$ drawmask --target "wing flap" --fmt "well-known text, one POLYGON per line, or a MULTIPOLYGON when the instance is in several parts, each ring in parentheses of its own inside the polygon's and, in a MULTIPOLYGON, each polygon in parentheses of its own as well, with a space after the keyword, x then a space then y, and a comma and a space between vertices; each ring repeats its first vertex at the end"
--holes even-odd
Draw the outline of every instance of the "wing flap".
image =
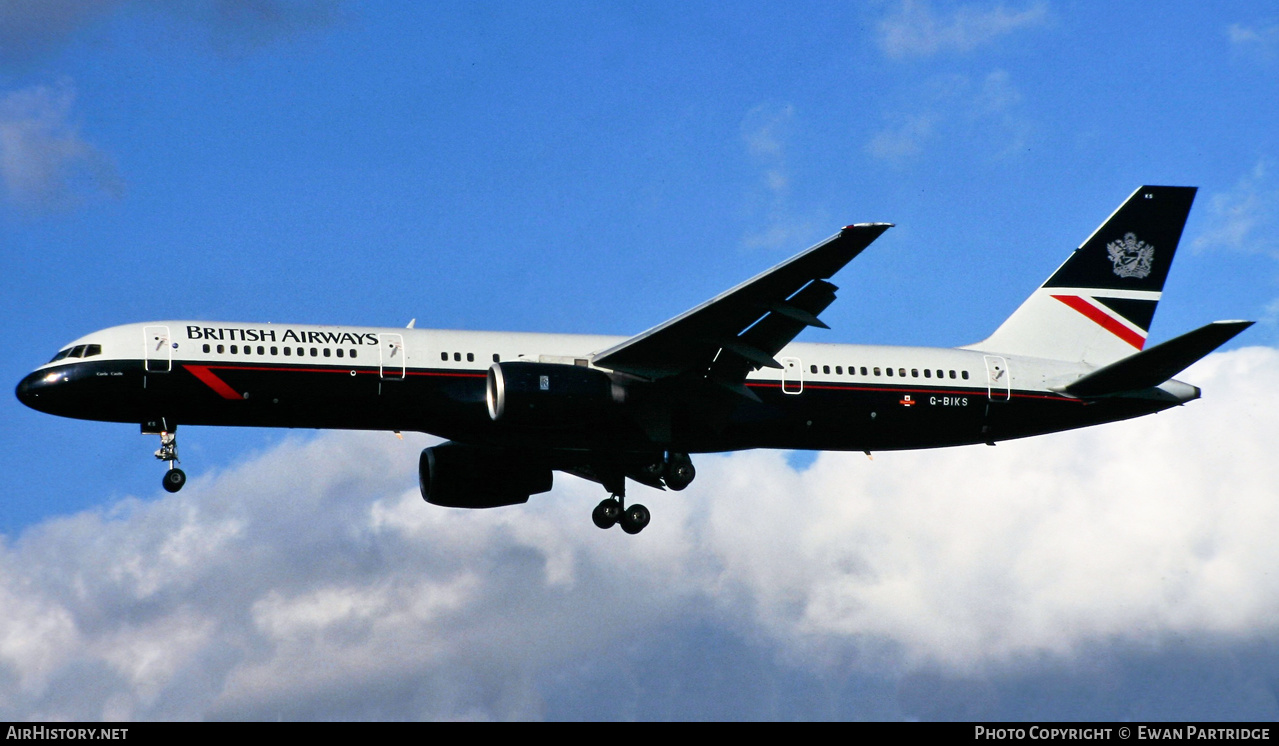
MULTIPOLYGON (((770 360, 779 352, 806 327, 819 325, 829 329, 816 317, 835 300, 836 286, 823 280, 814 280, 786 301, 775 303, 772 311, 760 319, 740 336, 752 348, 767 354, 770 360)), ((734 354, 737 350, 727 348, 712 362, 709 378, 725 384, 740 383, 752 369, 760 367, 755 360, 734 354)), ((781 368, 780 364, 767 366, 781 368)))
MULTIPOLYGON (((789 302, 774 302, 765 304, 765 309, 784 317, 799 322, 804 325, 825 329, 830 329, 828 325, 823 322, 813 313, 789 302)), ((838 289, 832 285, 832 290, 838 289)))

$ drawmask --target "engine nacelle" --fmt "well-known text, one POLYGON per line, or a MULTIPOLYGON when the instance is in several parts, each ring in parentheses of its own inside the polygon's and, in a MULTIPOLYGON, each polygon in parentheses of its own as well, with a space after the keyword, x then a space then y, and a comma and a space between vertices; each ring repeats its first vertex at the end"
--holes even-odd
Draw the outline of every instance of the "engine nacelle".
POLYGON ((530 495, 550 491, 553 483, 553 473, 550 467, 515 452, 447 442, 421 451, 419 462, 419 482, 424 501, 435 505, 462 508, 488 508, 525 503, 530 495))
POLYGON ((486 397, 489 414, 493 421, 511 425, 545 428, 564 428, 579 427, 600 421, 617 411, 625 393, 606 372, 582 366, 550 363, 505 362, 493 364, 488 371, 486 397))

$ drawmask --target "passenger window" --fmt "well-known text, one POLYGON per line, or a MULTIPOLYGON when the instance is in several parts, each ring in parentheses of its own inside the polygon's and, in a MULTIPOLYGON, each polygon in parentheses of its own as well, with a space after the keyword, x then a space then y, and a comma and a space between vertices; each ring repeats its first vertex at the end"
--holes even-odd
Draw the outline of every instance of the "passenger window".
POLYGON ((238 346, 236 345, 231 345, 230 348, 230 353, 233 354, 237 354, 238 352, 238 346))
POLYGON ((900 368, 902 369, 899 369, 899 374, 902 378, 906 376, 906 372, 904 368, 900 368))
POLYGON ((945 377, 945 372, 940 369, 936 371, 937 378, 941 379, 945 377))
POLYGON ((353 348, 353 349, 350 350, 350 357, 353 358, 357 357, 357 350, 353 348))
POLYGON ((953 369, 949 371, 949 376, 952 380, 956 378, 956 373, 953 369))
POLYGON ((219 344, 216 349, 218 354, 222 354, 226 351, 224 345, 219 344))
POLYGON ((925 369, 924 372, 924 377, 927 378, 931 378, 931 370, 929 369, 925 369))
MULTIPOLYGON (((864 365, 860 370, 860 374, 864 376, 867 375, 867 369, 864 365)), ((878 371, 876 371, 876 375, 878 375, 878 371)))
POLYGON ((830 372, 830 366, 828 365, 824 365, 823 368, 823 373, 825 374, 829 374, 830 372))
POLYGON ((836 366, 835 371, 837 375, 842 375, 842 366, 836 366))
POLYGON ((283 354, 286 356, 291 356, 291 348, 287 346, 283 348, 283 354))
POLYGON ((494 362, 500 362, 500 355, 496 353, 495 352, 492 356, 493 363, 494 362))
POLYGON ((257 354, 261 355, 265 354, 265 350, 263 346, 258 346, 257 350, 257 354))
POLYGON ((961 371, 961 375, 964 380, 968 380, 969 379, 969 375, 968 371, 964 370, 966 371, 961 371))
POLYGON ((892 368, 888 368, 887 367, 886 372, 888 376, 893 376, 894 372, 892 368))
POLYGON ((467 361, 470 362, 474 362, 474 354, 472 353, 467 353, 467 361))
POLYGON ((874 376, 880 376, 881 374, 881 370, 878 366, 873 369, 874 376))
POLYGON ((344 350, 341 348, 337 348, 336 351, 336 355, 340 358, 344 357, 344 350))
POLYGON ((919 374, 918 369, 912 369, 911 372, 911 376, 915 378, 919 377, 919 374))
POLYGON ((243 349, 244 349, 244 354, 247 355, 251 355, 252 353, 252 347, 248 345, 245 345, 243 349))
POLYGON ((461 358, 460 353, 455 352, 454 354, 453 352, 453 360, 459 362, 460 362, 461 358))
POLYGON ((818 369, 816 365, 811 365, 810 368, 810 372, 815 375, 818 371, 818 369))
POLYGON ((278 354, 278 348, 274 346, 273 345, 270 349, 270 353, 273 357, 274 356, 278 354))
POLYGON ((202 349, 204 353, 209 353, 211 350, 211 346, 207 343, 203 345, 202 349))
POLYGON ((331 352, 330 348, 324 348, 323 351, 323 356, 325 357, 329 357, 331 356, 331 352))
POLYGON ((313 347, 314 348, 310 348, 310 355, 313 357, 318 357, 318 349, 313 347))
POLYGON ((441 352, 441 360, 443 361, 447 361, 448 359, 448 353, 446 352, 441 352))

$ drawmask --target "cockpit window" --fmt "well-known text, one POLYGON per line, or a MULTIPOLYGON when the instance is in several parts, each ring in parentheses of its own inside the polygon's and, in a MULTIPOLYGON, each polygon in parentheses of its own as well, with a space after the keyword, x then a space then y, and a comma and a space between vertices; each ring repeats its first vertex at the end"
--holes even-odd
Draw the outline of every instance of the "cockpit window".
POLYGON ((102 354, 102 348, 100 344, 87 344, 85 345, 78 345, 61 350, 49 361, 50 363, 69 358, 86 358, 102 354))

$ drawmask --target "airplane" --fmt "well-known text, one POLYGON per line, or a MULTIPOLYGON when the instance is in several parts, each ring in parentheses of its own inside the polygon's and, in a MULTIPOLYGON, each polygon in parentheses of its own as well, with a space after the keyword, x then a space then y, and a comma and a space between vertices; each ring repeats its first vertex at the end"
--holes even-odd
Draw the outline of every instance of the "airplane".
POLYGON ((651 521, 647 507, 626 501, 627 480, 658 489, 683 490, 697 474, 690 455, 760 448, 867 452, 987 444, 1152 414, 1200 398, 1200 388, 1171 378, 1251 325, 1252 321, 1218 321, 1146 349, 1147 334, 1197 189, 1193 187, 1140 186, 984 341, 956 348, 800 343, 793 339, 808 327, 829 328, 818 317, 837 297, 830 278, 891 227, 888 223, 857 223, 769 270, 638 335, 625 337, 402 328, 160 320, 113 327, 77 339, 23 379, 15 392, 23 403, 42 412, 75 418, 136 424, 162 441, 155 457, 168 463, 162 486, 175 493, 187 479, 178 462, 176 428, 181 425, 323 428, 424 432, 446 439, 420 454, 418 473, 422 498, 439 507, 486 508, 519 504, 552 489, 555 470, 599 482, 610 494, 592 510, 594 524, 636 535, 651 521))

